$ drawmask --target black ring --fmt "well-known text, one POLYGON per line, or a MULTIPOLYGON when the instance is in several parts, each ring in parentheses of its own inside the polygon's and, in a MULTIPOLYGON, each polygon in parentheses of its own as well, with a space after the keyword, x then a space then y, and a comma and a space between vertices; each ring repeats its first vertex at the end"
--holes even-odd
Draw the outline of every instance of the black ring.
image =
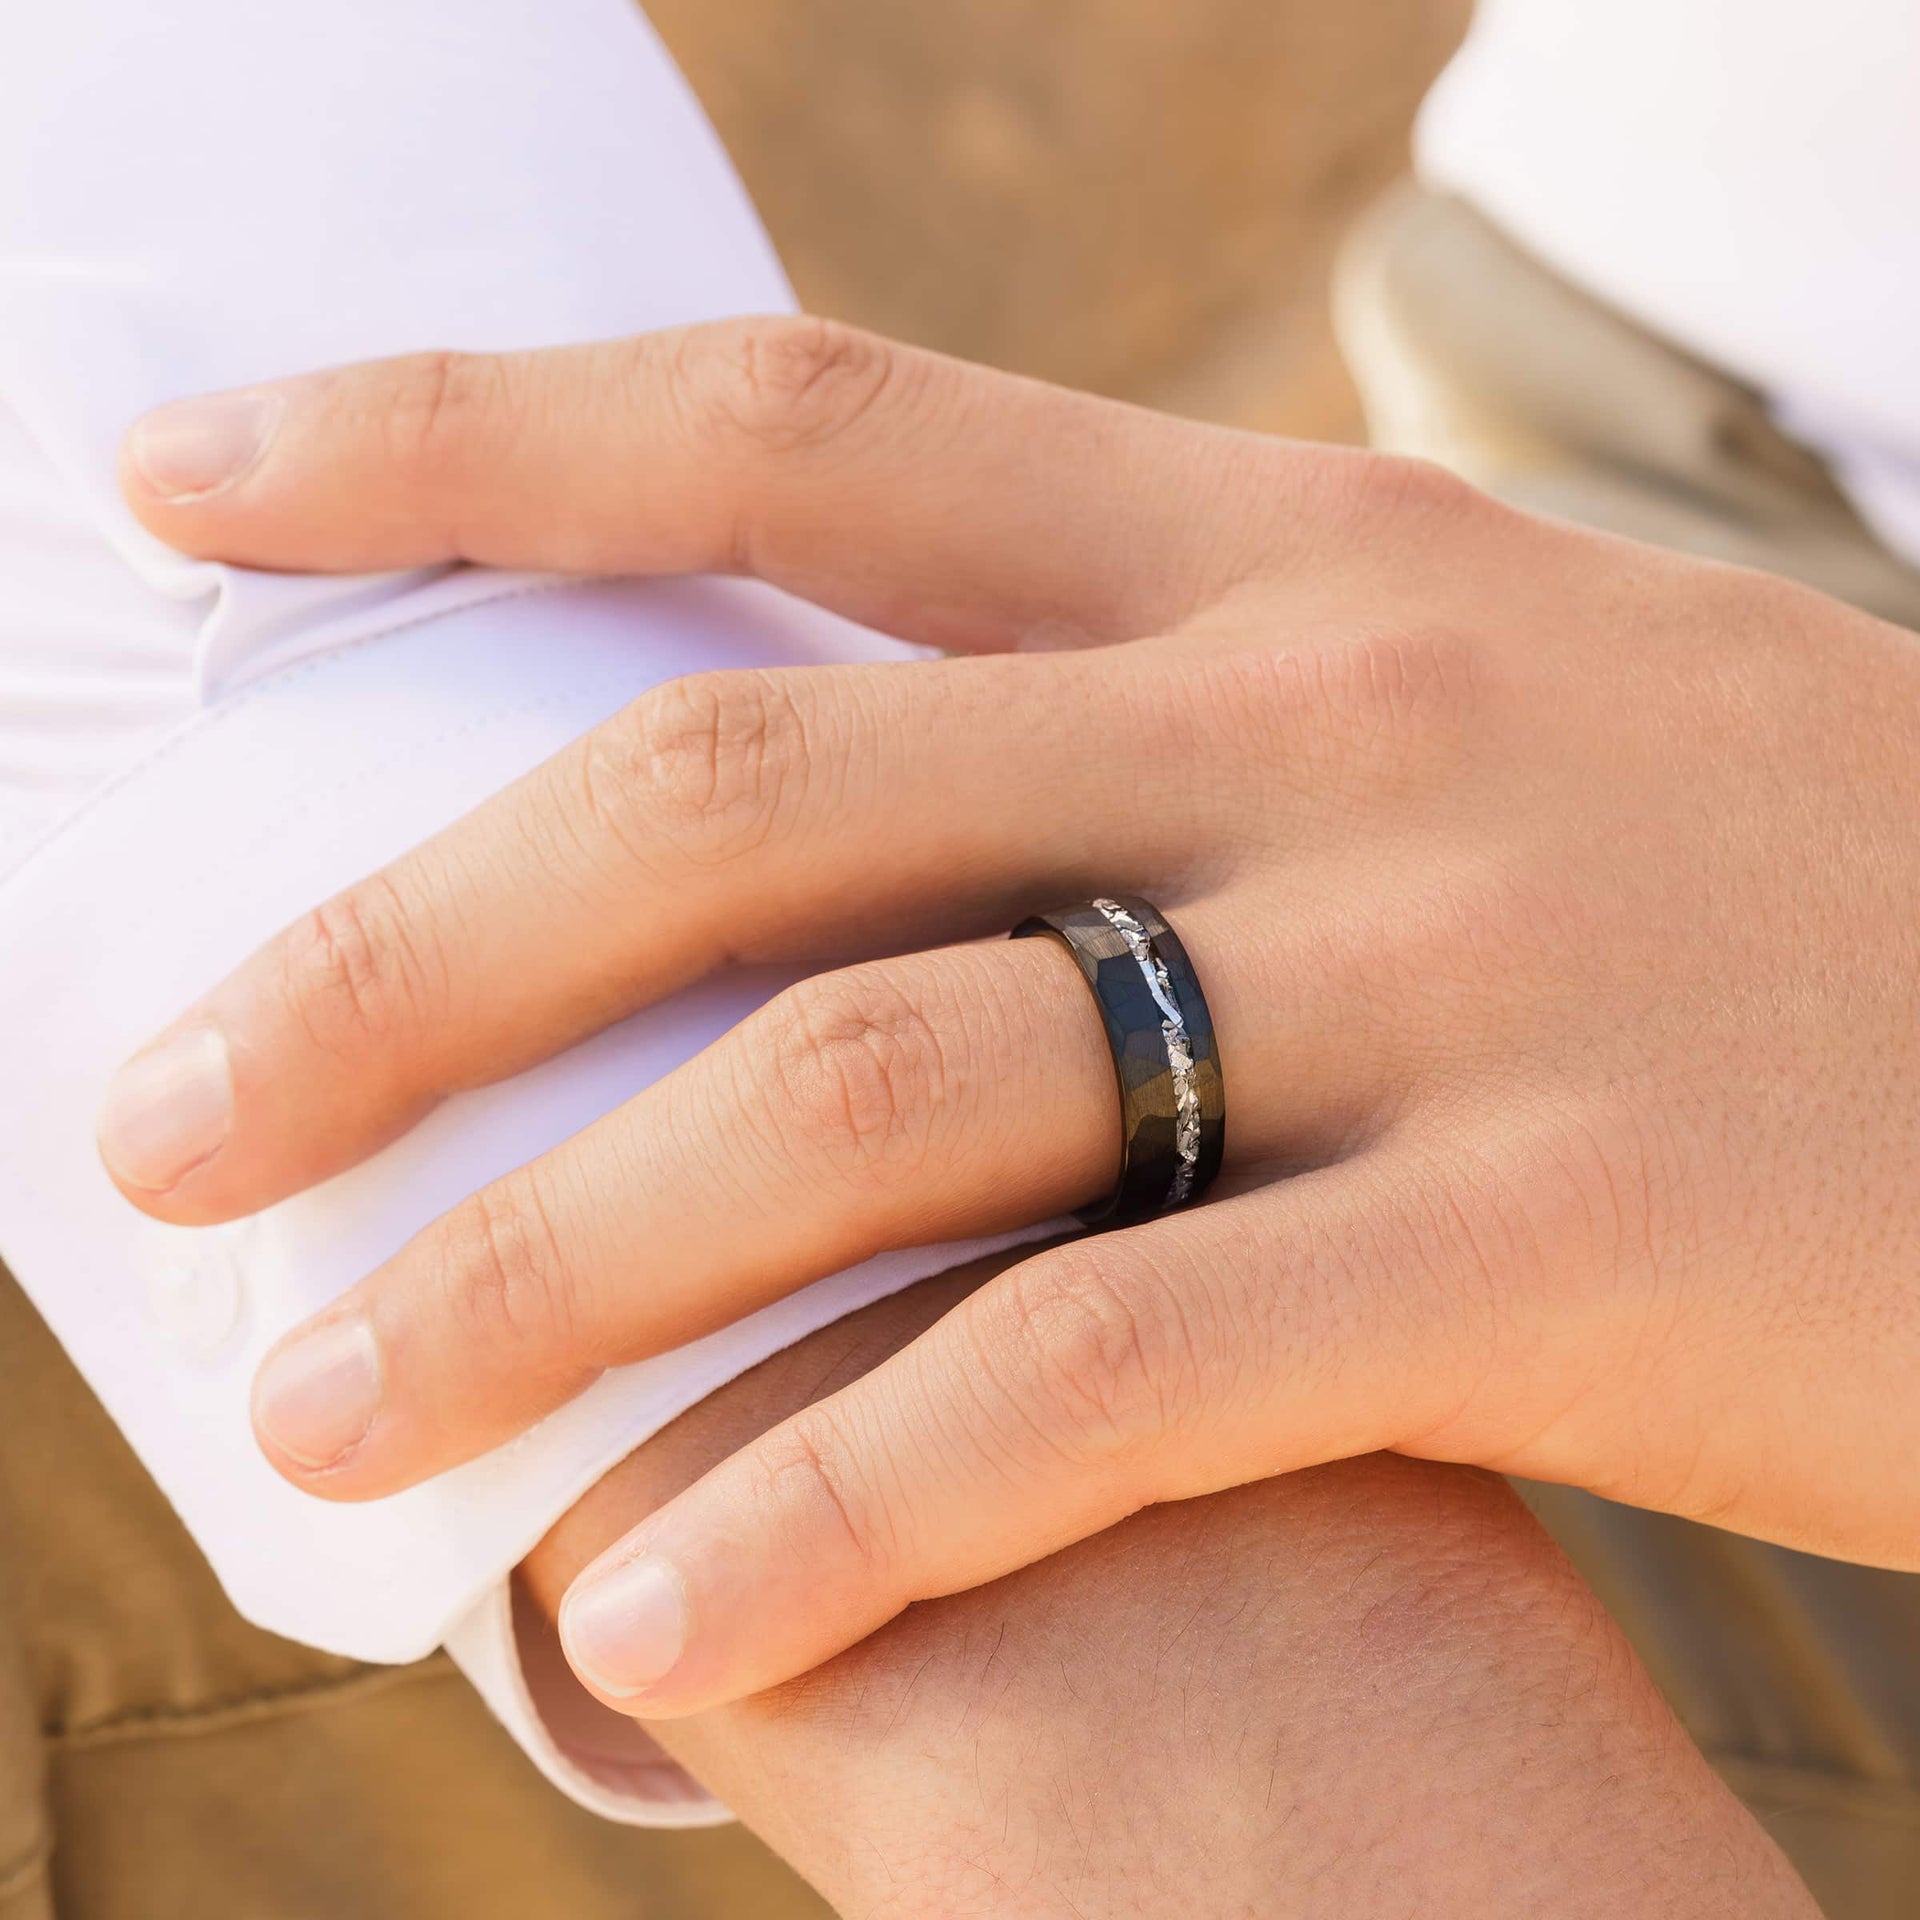
POLYGON ((1121 1099, 1123 1143, 1119 1177, 1111 1196, 1077 1215, 1084 1224, 1130 1225, 1199 1200, 1220 1169, 1224 1147, 1224 1088, 1211 1016, 1190 959, 1177 936, 1152 904, 1131 895, 1106 897, 1029 918, 1013 929, 1011 937, 1049 936, 1064 946, 1076 961, 1100 1008, 1114 1061, 1121 1099))

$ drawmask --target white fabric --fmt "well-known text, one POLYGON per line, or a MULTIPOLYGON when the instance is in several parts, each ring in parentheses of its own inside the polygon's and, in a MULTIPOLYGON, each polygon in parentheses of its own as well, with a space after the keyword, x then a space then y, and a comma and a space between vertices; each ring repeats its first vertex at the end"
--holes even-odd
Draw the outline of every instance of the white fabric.
POLYGON ((1560 272, 1767 394, 1785 428, 1826 455, 1861 509, 1891 546, 1920 561, 1920 5, 1908 0, 1553 0, 1481 0, 1468 41, 1427 100, 1416 135, 1417 166, 1428 183, 1460 191, 1560 272))
POLYGON ((157 401, 345 359, 432 345, 503 349, 789 305, 787 287, 723 155, 654 39, 624 0, 49 1, 10 8, 0 26, 0 1250, 191 1528, 238 1607, 261 1625, 349 1656, 398 1662, 446 1641, 550 1777, 612 1817, 685 1823, 719 1813, 643 1748, 567 1753, 534 1700, 520 1666, 505 1575, 541 1533, 613 1461, 715 1385, 841 1313, 975 1250, 935 1249, 881 1259, 671 1356, 615 1373, 524 1439, 428 1486, 371 1506, 333 1507, 298 1494, 269 1471, 248 1433, 247 1382, 264 1348, 465 1193, 586 1124, 714 1037, 780 983, 739 977, 689 993, 505 1087, 459 1099, 366 1167, 235 1227, 188 1233, 151 1224, 118 1198, 95 1162, 91 1119, 115 1062, 298 911, 430 834, 660 678, 712 664, 914 658, 909 649, 740 582, 578 584, 460 569, 356 581, 271 577, 182 560, 136 528, 114 489, 115 445, 130 420, 157 401))

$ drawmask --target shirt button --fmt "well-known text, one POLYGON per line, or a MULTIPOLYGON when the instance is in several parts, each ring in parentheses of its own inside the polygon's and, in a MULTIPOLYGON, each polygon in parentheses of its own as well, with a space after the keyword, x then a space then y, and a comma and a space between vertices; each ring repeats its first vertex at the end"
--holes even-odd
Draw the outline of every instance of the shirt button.
POLYGON ((174 1348, 184 1358, 203 1362, 215 1358, 231 1339, 238 1326, 244 1299, 241 1272, 231 1250, 211 1244, 188 1257, 177 1257, 164 1261, 154 1269, 147 1292, 154 1317, 174 1348))

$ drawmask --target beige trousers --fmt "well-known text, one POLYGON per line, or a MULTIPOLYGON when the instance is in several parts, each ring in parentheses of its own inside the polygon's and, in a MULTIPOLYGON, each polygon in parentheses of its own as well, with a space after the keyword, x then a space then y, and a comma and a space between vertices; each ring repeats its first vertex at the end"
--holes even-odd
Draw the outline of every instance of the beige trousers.
MULTIPOLYGON (((1378 444, 1435 459, 1515 504, 1635 537, 1796 577, 1920 630, 1920 575, 1887 553, 1857 520, 1816 458, 1781 436, 1754 395, 1563 284, 1463 204, 1407 187, 1379 208, 1348 245, 1336 294, 1341 335, 1378 444)), ((1621 1622, 1695 1739, 1798 1865, 1833 1920, 1911 1920, 1920 1915, 1920 1578, 1827 1561, 1557 1488, 1521 1489, 1621 1622)))
POLYGON ((822 1920, 826 1906, 742 1829, 665 1834, 617 1828, 575 1808, 538 1776, 444 1657, 401 1669, 365 1667, 284 1642, 239 1620, 164 1500, 10 1278, 0 1269, 0 1920, 661 1920, 822 1920))

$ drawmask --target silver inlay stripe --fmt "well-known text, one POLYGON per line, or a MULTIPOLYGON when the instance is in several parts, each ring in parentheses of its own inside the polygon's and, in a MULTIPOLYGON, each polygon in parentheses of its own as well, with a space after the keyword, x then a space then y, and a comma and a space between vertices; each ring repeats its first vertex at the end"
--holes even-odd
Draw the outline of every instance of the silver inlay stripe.
POLYGON ((1194 1083, 1194 1065, 1190 1035, 1164 965, 1153 952, 1145 929, 1123 906, 1109 899, 1097 898, 1092 903, 1121 936, 1138 967, 1162 1017, 1162 1032, 1175 1094, 1177 1168, 1162 1209, 1176 1209, 1190 1197, 1198 1167, 1201 1124, 1199 1099, 1194 1083))

